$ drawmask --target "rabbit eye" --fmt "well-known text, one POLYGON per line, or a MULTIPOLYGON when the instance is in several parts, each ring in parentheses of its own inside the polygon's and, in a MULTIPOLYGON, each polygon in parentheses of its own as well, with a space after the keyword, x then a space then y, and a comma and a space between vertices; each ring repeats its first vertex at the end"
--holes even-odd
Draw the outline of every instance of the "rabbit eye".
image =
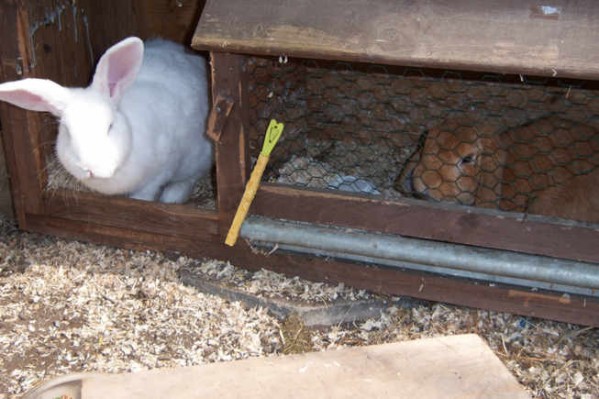
POLYGON ((470 164, 474 162, 475 160, 475 156, 473 155, 468 155, 464 157, 463 157, 460 162, 462 164, 470 164))

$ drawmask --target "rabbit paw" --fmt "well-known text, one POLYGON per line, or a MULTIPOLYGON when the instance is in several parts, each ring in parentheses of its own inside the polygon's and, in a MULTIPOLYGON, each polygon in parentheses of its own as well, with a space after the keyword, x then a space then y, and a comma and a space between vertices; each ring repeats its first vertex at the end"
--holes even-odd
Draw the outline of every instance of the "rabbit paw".
POLYGON ((193 190, 195 184, 195 180, 183 180, 185 181, 174 182, 169 184, 165 186, 160 197, 160 202, 167 203, 183 203, 187 201, 193 190))

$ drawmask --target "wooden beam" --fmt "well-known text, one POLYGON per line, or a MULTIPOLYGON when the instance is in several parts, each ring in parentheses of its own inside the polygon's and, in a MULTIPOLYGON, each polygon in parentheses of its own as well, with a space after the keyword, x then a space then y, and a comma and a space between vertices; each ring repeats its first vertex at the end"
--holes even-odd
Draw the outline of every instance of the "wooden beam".
POLYGON ((341 226, 412 237, 528 253, 589 262, 599 263, 599 252, 596 247, 599 240, 599 229, 573 224, 558 224, 545 221, 539 217, 523 218, 522 214, 511 214, 489 210, 474 209, 407 199, 383 201, 376 198, 329 191, 313 191, 264 183, 259 189, 251 213, 275 218, 341 226))
MULTIPOLYGON (((43 170, 40 149, 39 129, 41 117, 38 113, 28 112, 0 101, 0 118, 2 122, 2 130, 6 159, 10 178, 13 201, 18 222, 21 227, 26 227, 26 213, 41 213, 42 205, 41 197, 42 183, 40 174, 43 170)), ((30 63, 28 21, 28 13, 21 3, 2 1, 0 5, 0 64, 0 81, 11 81, 31 76, 28 70, 30 63)))
MULTIPOLYGON (((144 38, 161 37, 182 43, 186 45, 190 43, 191 37, 204 5, 205 0, 150 0, 133 0, 133 9, 139 28, 137 33, 144 38)), ((97 3, 102 5, 105 0, 97 3)))
POLYGON ((599 29, 599 3, 592 0, 556 0, 546 4, 531 0, 513 0, 497 2, 474 2, 467 0, 444 1, 440 0, 359 0, 299 1, 295 2, 260 0, 208 0, 191 45, 198 49, 260 55, 286 55, 294 57, 356 61, 422 67, 593 79, 599 79, 599 44, 596 33, 599 29))
POLYGON ((86 192, 66 191, 56 191, 46 197, 45 204, 45 213, 53 217, 75 221, 83 225, 95 224, 128 230, 133 230, 151 234, 155 233, 175 237, 179 236, 201 240, 218 240, 218 216, 216 212, 197 209, 192 205, 165 204, 161 203, 136 200, 120 197, 112 197, 86 192))
MULTIPOLYGON (((233 104, 226 121, 218 126, 218 132, 214 131, 207 132, 210 137, 219 137, 219 141, 215 145, 215 159, 217 171, 217 207, 221 224, 221 232, 225 237, 242 195, 251 164, 247 142, 247 131, 243 121, 246 120, 247 105, 244 67, 245 57, 227 54, 211 53, 212 79, 212 99, 225 99, 233 104)), ((218 107, 214 106, 211 112, 219 112, 218 107)), ((209 128, 217 128, 214 124, 209 128)))
POLYGON ((4 147, 1 132, 0 133, 0 215, 3 215, 9 218, 14 218, 14 213, 12 203, 11 192, 9 180, 9 175, 7 170, 4 152, 4 147))
MULTIPOLYGON (((159 230, 151 231, 138 231, 134 223, 128 228, 104 225, 90 221, 85 222, 48 216, 27 215, 29 230, 37 232, 133 249, 168 251, 174 251, 201 258, 226 259, 236 265, 252 270, 265 268, 291 276, 298 276, 314 281, 346 284, 356 288, 394 296, 406 296, 470 307, 518 314, 572 323, 599 327, 599 299, 595 298, 526 289, 472 281, 398 269, 372 266, 278 252, 267 255, 241 241, 233 248, 224 245, 218 235, 191 236, 187 234, 171 235, 159 230)), ((205 220, 202 229, 213 230, 217 228, 217 222, 205 220)))

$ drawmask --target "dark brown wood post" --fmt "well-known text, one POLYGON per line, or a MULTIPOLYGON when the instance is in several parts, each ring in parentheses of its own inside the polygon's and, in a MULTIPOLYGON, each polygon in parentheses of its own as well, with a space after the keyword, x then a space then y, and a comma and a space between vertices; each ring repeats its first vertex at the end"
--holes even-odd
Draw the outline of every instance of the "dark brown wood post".
MULTIPOLYGON (((222 131, 207 133, 212 137, 220 138, 215 144, 215 157, 217 173, 217 202, 220 224, 220 233, 224 236, 229 228, 246 183, 251 162, 248 151, 247 140, 247 128, 244 124, 247 120, 244 113, 246 105, 245 88, 244 57, 239 55, 220 53, 213 52, 211 56, 212 78, 212 99, 225 99, 233 104, 232 108, 224 123, 217 124, 222 131)), ((224 113, 224 109, 217 104, 211 112, 224 113)))
MULTIPOLYGON (((8 167, 14 206, 18 222, 21 228, 27 229, 26 218, 26 213, 40 213, 42 209, 43 164, 42 160, 43 154, 40 141, 41 114, 26 111, 4 103, 0 103, 0 115, 6 159, 8 167)), ((27 65, 29 65, 28 14, 26 9, 22 8, 22 2, 2 1, 0 5, 0 65, 0 81, 8 81, 20 79, 29 75, 27 65)))

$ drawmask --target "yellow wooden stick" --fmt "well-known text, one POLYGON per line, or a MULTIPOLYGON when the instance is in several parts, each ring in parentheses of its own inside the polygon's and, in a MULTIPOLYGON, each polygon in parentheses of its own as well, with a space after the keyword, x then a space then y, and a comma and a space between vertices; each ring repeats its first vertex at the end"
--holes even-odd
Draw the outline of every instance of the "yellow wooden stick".
POLYGON ((269 124, 266 134, 262 150, 252 172, 249 180, 246 185, 245 190, 227 235, 225 245, 234 246, 238 238, 240 230, 259 187, 260 182, 265 169, 270 157, 270 155, 282 133, 284 128, 284 124, 272 119, 269 124))

